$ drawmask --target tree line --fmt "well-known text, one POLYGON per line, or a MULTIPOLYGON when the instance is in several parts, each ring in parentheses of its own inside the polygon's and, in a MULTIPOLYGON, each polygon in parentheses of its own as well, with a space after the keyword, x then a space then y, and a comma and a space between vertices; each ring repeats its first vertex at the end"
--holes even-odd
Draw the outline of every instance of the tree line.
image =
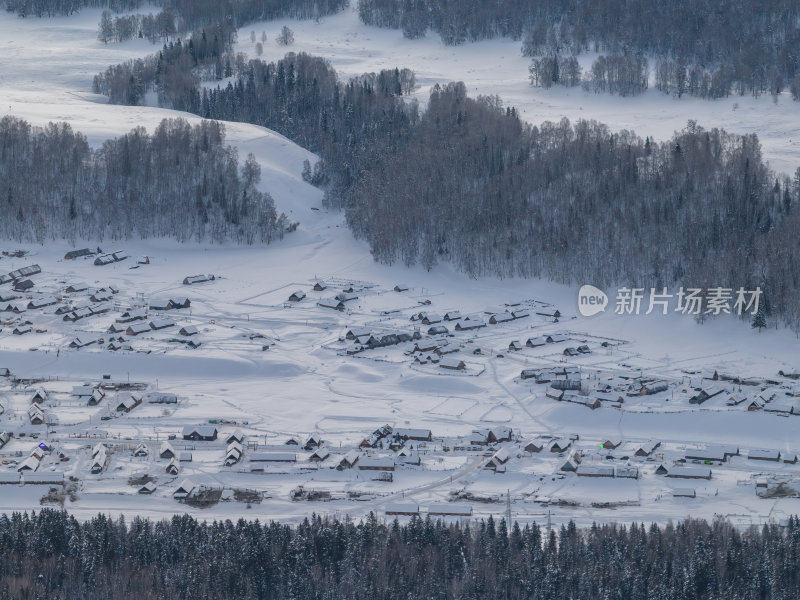
MULTIPOLYGON (((117 13, 125 11, 137 10, 145 4, 145 0, 0 0, 0 7, 21 17, 35 16, 40 18, 58 16, 68 16, 76 13, 85 8, 107 8, 117 13)), ((150 4, 157 4, 159 0, 147 2, 150 4)))
MULTIPOLYGON (((397 151, 383 153, 341 197, 354 235, 368 240, 378 261, 431 267, 442 260, 473 276, 542 277, 570 284, 590 281, 605 285, 633 282, 643 287, 662 287, 676 282, 721 285, 761 285, 776 296, 785 272, 765 272, 760 261, 775 262, 758 248, 767 238, 779 239, 799 198, 796 182, 773 175, 762 162, 757 137, 732 135, 716 129, 707 131, 693 123, 669 140, 659 143, 627 131, 613 132, 604 125, 590 121, 547 123, 530 127, 495 97, 468 98, 463 83, 434 88, 427 108, 397 151)), ((782 296, 779 307, 788 309, 791 299, 782 296)))
POLYGON ((498 37, 521 39, 523 55, 532 57, 569 56, 591 51, 613 56, 644 55, 658 63, 657 72, 666 73, 657 89, 678 95, 686 93, 715 99, 733 94, 776 94, 789 88, 795 100, 800 99, 800 56, 795 50, 800 44, 800 4, 791 0, 767 0, 755 3, 742 0, 676 0, 665 3, 654 3, 648 0, 609 0, 599 4, 593 0, 500 0, 493 2, 478 0, 358 0, 358 14, 365 24, 402 30, 406 37, 417 38, 429 31, 440 35, 444 43, 452 45, 498 37), (684 88, 680 83, 683 77, 697 82, 684 88))
POLYGON ((220 80, 233 74, 230 51, 236 31, 229 23, 208 26, 187 36, 165 44, 157 54, 111 66, 93 78, 93 92, 109 97, 111 104, 136 105, 143 103, 147 92, 156 91, 160 106, 197 113, 199 109, 199 82, 205 80, 220 80))
MULTIPOLYGON (((105 8, 114 13, 134 11, 146 5, 161 8, 162 12, 154 16, 143 16, 133 19, 129 17, 120 18, 116 23, 117 30, 114 34, 120 38, 145 37, 152 20, 164 24, 170 21, 177 32, 183 33, 199 29, 208 25, 227 23, 235 29, 254 22, 281 18, 314 19, 341 11, 348 5, 348 0, 228 0, 224 2, 216 0, 138 0, 0 0, 0 7, 21 17, 35 16, 40 17, 65 16, 79 12, 82 8, 105 8)), ((101 22, 100 33, 104 38, 109 32, 109 24, 101 22)), ((107 37, 108 41, 114 39, 114 35, 107 37)))
POLYGON ((367 240, 377 261, 420 264, 429 269, 444 260, 472 276, 543 277, 566 283, 624 284, 649 288, 681 284, 697 287, 762 287, 771 313, 800 329, 800 312, 794 299, 800 288, 800 266, 790 258, 799 248, 791 233, 800 199, 800 180, 774 174, 764 165, 757 136, 738 136, 717 130, 706 131, 692 122, 672 139, 659 143, 627 131, 615 132, 595 122, 526 124, 498 98, 468 98, 463 83, 434 88, 425 113, 403 97, 414 74, 396 68, 342 82, 325 60, 303 54, 290 54, 275 64, 256 60, 237 62, 234 79, 223 88, 187 88, 176 102, 207 118, 248 122, 274 129, 323 157, 312 179, 326 182, 326 203, 346 210, 347 221, 356 236, 367 240))
POLYGON ((104 10, 98 28, 98 39, 103 43, 127 41, 136 38, 143 38, 155 43, 162 41, 167 42, 177 31, 174 15, 169 11, 162 11, 155 15, 151 13, 146 15, 138 14, 118 16, 113 16, 110 10, 104 10))
POLYGON ((626 96, 638 95, 648 89, 649 68, 647 59, 639 55, 620 56, 616 55, 598 57, 592 64, 590 70, 584 74, 576 57, 552 55, 533 58, 529 67, 530 81, 533 86, 547 88, 557 85, 568 87, 583 85, 584 89, 598 93, 606 92, 617 95, 626 96))
POLYGON ((603 524, 580 529, 572 523, 548 530, 533 524, 507 526, 506 521, 490 518, 461 525, 413 516, 407 524, 379 522, 372 513, 359 523, 312 516, 295 527, 273 522, 245 521, 199 521, 185 514, 161 521, 112 519, 101 514, 83 524, 65 511, 45 510, 0 516, 0 600, 47 597, 56 600, 142 598, 267 600, 271 599, 318 600, 345 598, 356 600, 406 600, 410 598, 474 600, 538 598, 542 600, 598 599, 635 600, 755 600, 800 598, 800 573, 796 567, 800 548, 800 519, 791 516, 785 529, 773 524, 739 530, 726 521, 688 520, 662 526, 603 524))
POLYGON ((224 144, 224 127, 218 122, 205 121, 193 126, 181 119, 163 120, 151 135, 139 127, 120 137, 106 141, 98 150, 91 149, 83 135, 74 132, 67 123, 51 123, 43 128, 34 128, 22 120, 7 116, 0 119, 0 200, 5 218, 0 221, 0 237, 23 242, 44 242, 57 239, 121 240, 134 238, 169 237, 184 242, 195 240, 221 243, 230 240, 240 244, 267 243, 282 236, 288 224, 285 215, 277 215, 272 197, 256 189, 260 179, 260 168, 251 154, 240 166, 236 150, 224 144))
MULTIPOLYGON (((646 0, 607 0, 600 8, 594 0, 544 0, 534 3, 524 0, 358 0, 358 13, 364 24, 400 29, 408 38, 418 38, 430 31, 437 33, 447 45, 503 36, 522 40, 522 54, 536 58, 568 56, 595 50, 612 57, 649 56, 655 62, 659 90, 679 96, 688 94, 714 99, 734 94, 776 94, 788 88, 795 100, 800 99, 800 56, 794 49, 800 45, 800 5, 792 0, 768 0, 756 3, 739 0, 682 0, 655 4, 646 0)), ((343 10, 348 0, 155 0, 149 3, 164 10, 157 15, 108 19, 100 24, 100 39, 111 40, 139 36, 161 41, 170 25, 180 34, 215 24, 227 23, 237 28, 256 21, 288 17, 305 19, 316 18, 343 10)), ((50 16, 73 13, 84 7, 104 7, 116 12, 140 9, 143 0, 0 0, 0 5, 22 16, 50 16)))

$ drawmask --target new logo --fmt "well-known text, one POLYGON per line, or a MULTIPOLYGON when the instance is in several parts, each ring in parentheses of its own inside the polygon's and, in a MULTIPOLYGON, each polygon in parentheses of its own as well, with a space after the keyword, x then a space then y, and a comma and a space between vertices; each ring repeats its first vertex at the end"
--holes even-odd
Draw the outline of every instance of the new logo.
POLYGON ((590 317, 604 311, 608 304, 608 296, 601 290, 595 286, 586 284, 581 287, 578 294, 578 308, 581 315, 586 317, 590 317))

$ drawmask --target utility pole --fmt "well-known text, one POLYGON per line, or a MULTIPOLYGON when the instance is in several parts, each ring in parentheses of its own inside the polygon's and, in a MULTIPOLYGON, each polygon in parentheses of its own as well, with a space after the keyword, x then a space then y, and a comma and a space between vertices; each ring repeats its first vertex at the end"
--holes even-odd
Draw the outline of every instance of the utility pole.
POLYGON ((506 515, 506 526, 509 533, 511 529, 511 506, 510 493, 510 489, 507 489, 506 515))

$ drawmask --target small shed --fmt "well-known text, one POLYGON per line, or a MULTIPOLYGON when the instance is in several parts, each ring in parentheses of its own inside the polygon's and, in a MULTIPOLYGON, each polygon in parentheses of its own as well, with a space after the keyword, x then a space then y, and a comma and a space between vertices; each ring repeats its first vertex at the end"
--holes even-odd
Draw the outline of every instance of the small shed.
POLYGON ((654 450, 660 446, 660 442, 652 440, 648 440, 638 446, 634 454, 640 457, 646 457, 651 455, 654 450))
POLYGON ((329 457, 331 453, 327 448, 323 447, 319 447, 310 455, 309 460, 312 462, 320 462, 325 461, 329 457))
POLYGON ((386 516, 418 516, 420 511, 418 504, 408 503, 391 503, 386 505, 385 512, 386 516))
POLYGON ((777 450, 771 450, 753 449, 748 452, 748 459, 753 460, 759 460, 766 461, 779 462, 781 458, 781 452, 777 450))
POLYGON ((450 370, 466 370, 466 363, 462 360, 455 358, 446 357, 441 359, 439 363, 439 367, 450 370))
POLYGON ((544 346, 548 343, 544 336, 537 336, 539 337, 534 337, 526 339, 526 346, 532 348, 544 346))
POLYGON ((669 478, 696 479, 705 479, 710 480, 712 476, 712 472, 710 468, 700 466, 691 465, 687 466, 675 466, 669 469, 666 475, 669 478))
POLYGON ((499 313, 491 315, 489 319, 490 324, 499 324, 509 322, 514 320, 514 317, 512 313, 505 312, 499 313))
POLYGON ((177 310, 190 308, 191 302, 188 298, 184 297, 173 297, 169 299, 168 306, 168 310, 177 310))
POLYGON ((163 459, 172 459, 176 457, 176 453, 171 444, 167 440, 161 444, 159 452, 159 457, 163 459))
POLYGON ((34 287, 33 281, 29 279, 24 280, 15 282, 13 288, 15 291, 22 292, 28 291, 34 287))
POLYGON ((143 485, 139 488, 138 492, 139 494, 148 495, 154 493, 157 487, 153 481, 148 481, 143 485))
POLYGON ((393 457, 363 457, 358 460, 358 465, 359 470, 391 471, 395 471, 395 461, 393 457))
POLYGON ((537 453, 541 452, 545 446, 544 442, 540 440, 532 440, 527 443, 524 447, 525 452, 537 453))
POLYGON ((335 298, 330 298, 318 301, 317 305, 324 308, 328 308, 343 311, 345 307, 345 303, 335 298))
POLYGON ((183 283, 185 285, 192 285, 206 282, 215 280, 215 275, 198 275, 188 276, 184 278, 183 283))
POLYGON ((168 318, 158 318, 150 321, 149 325, 152 330, 159 330, 168 328, 174 326, 175 324, 173 320, 168 318))
POLYGON ((233 433, 230 434, 225 438, 226 444, 231 444, 235 442, 240 444, 243 443, 244 438, 244 434, 240 429, 236 429, 233 433))
POLYGON ((40 409, 38 405, 34 404, 29 407, 27 412, 31 425, 38 425, 43 424, 45 419, 44 412, 40 409))
POLYGON ((116 412, 121 412, 130 413, 134 408, 138 406, 142 403, 142 399, 141 395, 135 394, 128 394, 119 401, 115 408, 116 412))
POLYGON ((136 446, 133 452, 133 457, 145 457, 149 456, 149 450, 146 444, 141 443, 136 446))
POLYGON ((48 394, 46 390, 42 388, 38 388, 33 394, 30 399, 30 402, 33 403, 39 404, 47 401, 48 397, 48 394))
POLYGON ((432 434, 431 430, 427 429, 396 428, 393 432, 393 437, 395 437, 403 440, 426 441, 432 441, 432 434))
POLYGON ((128 326, 125 332, 127 336, 137 336, 144 333, 152 331, 151 326, 147 323, 135 323, 129 326, 128 326))
POLYGON ((572 441, 564 438, 560 438, 553 441, 550 446, 550 451, 554 453, 559 453, 564 452, 572 445, 572 441))
POLYGON ((91 249, 87 248, 81 249, 75 249, 67 252, 64 257, 65 260, 73 260, 82 257, 93 255, 95 253, 91 249))
POLYGON ((185 479, 180 485, 173 493, 173 497, 180 500, 189 497, 196 488, 195 484, 189 479, 185 479))
POLYGON ((455 329, 457 331, 467 331, 482 328, 487 326, 484 320, 479 318, 469 318, 471 319, 460 320, 456 322, 455 329))
POLYGON ((351 468, 355 466, 359 459, 361 455, 357 450, 352 450, 347 453, 340 459, 336 469, 341 471, 342 470, 351 468))
POLYGON ((612 465, 594 464, 587 464, 585 465, 581 465, 575 470, 578 477, 614 477, 614 468, 612 465))
POLYGON ((185 426, 182 431, 182 436, 184 440, 199 441, 212 441, 217 439, 218 431, 216 427, 212 425, 201 425, 199 426, 185 426))

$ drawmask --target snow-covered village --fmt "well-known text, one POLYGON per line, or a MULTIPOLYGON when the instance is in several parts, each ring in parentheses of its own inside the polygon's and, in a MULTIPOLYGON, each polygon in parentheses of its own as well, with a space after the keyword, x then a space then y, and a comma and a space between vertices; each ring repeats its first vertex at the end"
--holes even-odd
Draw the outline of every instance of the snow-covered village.
POLYGON ((77 511, 187 512, 204 516, 248 515, 294 519, 313 513, 360 516, 372 511, 388 518, 430 514, 459 519, 511 515, 516 520, 594 521, 624 518, 663 521, 688 514, 725 517, 742 524, 781 521, 797 510, 800 480, 795 432, 800 414, 800 375, 787 356, 750 361, 742 351, 671 360, 643 335, 624 337, 577 315, 576 304, 497 294, 467 297, 437 287, 346 278, 329 273, 247 289, 248 269, 235 266, 237 249, 225 263, 189 260, 166 247, 147 255, 82 247, 57 254, 36 251, 8 252, 0 263, 17 269, 4 277, 0 372, 2 508, 53 504, 77 511))
POLYGON ((793 2, 562 0, 0 0, 0 600, 165 600, 487 600, 763 600, 800 598, 800 260, 800 60, 800 4, 793 2))

